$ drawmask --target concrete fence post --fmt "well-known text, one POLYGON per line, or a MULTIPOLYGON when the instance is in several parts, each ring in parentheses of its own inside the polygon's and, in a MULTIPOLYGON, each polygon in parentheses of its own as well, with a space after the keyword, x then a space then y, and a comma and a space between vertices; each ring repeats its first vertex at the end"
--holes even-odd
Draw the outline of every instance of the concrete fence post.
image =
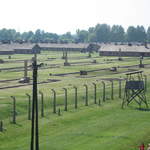
POLYGON ((12 114, 12 123, 15 124, 16 124, 16 98, 13 96, 11 96, 11 97, 13 101, 12 114))
POLYGON ((145 93, 147 90, 147 77, 148 76, 144 75, 145 87, 144 86, 145 89, 145 93))
POLYGON ((59 107, 58 112, 58 116, 61 116, 61 111, 59 107))
POLYGON ((0 132, 3 132, 3 121, 0 121, 0 132))
POLYGON ((27 92, 26 95, 28 98, 28 120, 31 120, 31 97, 27 92))
POLYGON ((101 56, 100 50, 99 52, 99 56, 101 56))
POLYGON ((67 101, 68 103, 67 98, 67 89, 65 88, 62 89, 65 91, 65 95, 64 104, 65 104, 64 111, 67 111, 68 110, 67 105, 67 101))
POLYGON ((65 52, 63 50, 63 54, 62 59, 65 59, 65 52))
POLYGON ((44 117, 44 95, 42 91, 39 91, 39 93, 41 96, 41 117, 44 117))
POLYGON ((56 113, 56 91, 53 89, 50 90, 53 92, 53 113, 56 113))
POLYGON ((103 101, 104 103, 106 99, 105 92, 105 83, 106 82, 102 81, 103 89, 103 101))
POLYGON ((85 106, 88 106, 88 88, 87 84, 84 84, 84 86, 86 90, 86 91, 85 104, 85 106))
POLYGON ((24 77, 25 79, 28 75, 28 60, 25 60, 24 63, 24 77))
POLYGON ((100 107, 101 105, 101 99, 99 97, 98 104, 100 107))
POLYGON ((97 85, 95 83, 91 83, 94 85, 94 104, 97 104, 97 85))
POLYGON ((114 85, 113 80, 109 81, 111 82, 111 98, 113 101, 114 97, 114 85))
POLYGON ((75 89, 75 99, 74 100, 75 104, 74 102, 75 106, 75 108, 76 110, 78 106, 77 93, 77 87, 76 86, 72 87, 75 89))
POLYGON ((120 78, 119 83, 119 98, 123 97, 122 96, 122 82, 120 78))

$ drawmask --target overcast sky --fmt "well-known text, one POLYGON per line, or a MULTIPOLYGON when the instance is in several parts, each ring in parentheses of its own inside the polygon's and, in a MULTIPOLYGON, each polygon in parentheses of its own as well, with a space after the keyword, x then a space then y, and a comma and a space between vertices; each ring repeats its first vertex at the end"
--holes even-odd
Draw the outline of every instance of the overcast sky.
POLYGON ((37 29, 42 29, 49 32, 61 34, 70 31, 71 33, 75 33, 76 29, 86 29, 86 30, 90 27, 94 26, 98 23, 103 24, 101 23, 106 23, 110 25, 116 24, 121 25, 126 29, 128 26, 133 25, 133 26, 142 25, 147 29, 148 26, 150 26, 150 0, 0 0, 0 29, 5 28, 13 28, 21 32, 32 30, 33 32, 37 29))

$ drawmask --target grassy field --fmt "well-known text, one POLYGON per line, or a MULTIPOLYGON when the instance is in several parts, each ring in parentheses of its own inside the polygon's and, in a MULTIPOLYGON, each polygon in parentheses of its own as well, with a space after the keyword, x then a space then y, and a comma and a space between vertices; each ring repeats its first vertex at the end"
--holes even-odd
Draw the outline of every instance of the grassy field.
MULTIPOLYGON (((150 124, 149 119, 150 113, 149 109, 139 110, 137 104, 133 102, 129 107, 125 107, 125 109, 121 109, 122 99, 119 98, 119 84, 118 80, 114 80, 114 99, 111 98, 111 82, 107 79, 126 78, 125 73, 134 70, 139 70, 139 67, 134 66, 139 64, 139 58, 123 58, 123 61, 118 61, 116 57, 101 57, 96 53, 92 55, 92 58, 88 58, 88 54, 81 53, 74 53, 70 52, 68 55, 68 60, 71 64, 71 66, 63 66, 64 61, 62 58, 62 53, 58 52, 44 52, 38 56, 38 63, 43 63, 47 65, 38 69, 38 82, 48 81, 48 79, 56 79, 60 81, 48 83, 38 85, 38 90, 41 90, 44 94, 44 117, 41 117, 41 98, 39 94, 39 118, 40 150, 108 150, 106 149, 114 150, 137 150, 139 145, 142 143, 146 144, 150 142, 150 124), (112 67, 117 67, 117 72, 113 72, 109 70, 101 70, 92 72, 88 72, 88 76, 80 76, 79 73, 75 74, 70 74, 63 76, 55 76, 55 74, 78 72, 81 70, 87 70, 87 71, 106 68, 110 68, 112 67), (52 100, 53 102, 53 94, 51 89, 55 89, 57 96, 57 111, 60 107, 61 112, 61 116, 53 113, 52 100), (68 89, 68 112, 64 111, 64 87, 68 89), (74 109, 74 96, 75 92, 73 86, 78 86, 78 109, 74 109), (89 105, 85 107, 85 89, 84 84, 88 84, 88 95, 89 105), (106 85, 106 101, 104 102, 102 98, 103 94, 102 93, 103 89, 101 81, 103 80, 106 85), (93 82, 97 84, 97 104, 94 104, 94 89, 93 82), (97 63, 92 63, 93 59, 97 61, 97 63), (124 66, 132 66, 129 68, 124 66)), ((32 94, 32 85, 27 85, 16 88, 8 88, 0 90, 0 120, 3 120, 5 129, 4 132, 0 132, 0 150, 29 150, 30 145, 31 123, 28 119, 28 100, 26 93, 32 94), (16 96, 17 124, 12 124, 12 100, 10 96, 16 96)), ((23 77, 24 72, 17 69, 13 69, 11 70, 2 70, 0 73, 0 80, 12 80, 14 81, 0 82, 0 87, 4 87, 16 85, 21 85, 16 79, 23 77)), ((31 55, 13 55, 12 59, 8 59, 8 56, 1 56, 0 58, 6 60, 5 64, 0 64, 0 68, 23 67, 23 60, 30 59, 34 56, 31 55)), ((149 89, 150 82, 149 77, 150 73, 149 69, 149 65, 145 66, 147 67, 141 69, 147 77, 147 100, 150 106, 150 96, 149 89)), ((143 62, 144 64, 150 64, 150 58, 144 58, 143 62)), ((123 79, 122 84, 122 97, 123 99, 125 81, 123 79)), ((29 75, 32 79, 32 73, 30 70, 29 75)), ((145 108, 144 103, 141 108, 145 108)))

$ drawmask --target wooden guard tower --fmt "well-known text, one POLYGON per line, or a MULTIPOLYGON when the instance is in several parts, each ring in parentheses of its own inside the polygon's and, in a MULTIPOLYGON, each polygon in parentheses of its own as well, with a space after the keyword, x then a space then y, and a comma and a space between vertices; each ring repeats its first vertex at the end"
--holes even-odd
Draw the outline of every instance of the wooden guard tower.
POLYGON ((140 108, 142 103, 143 102, 146 106, 148 109, 148 105, 146 100, 145 91, 145 84, 143 78, 143 71, 133 71, 135 72, 131 72, 126 74, 127 76, 127 78, 125 86, 124 98, 122 104, 122 109, 126 103, 128 105, 133 101, 135 101, 139 106, 140 108))

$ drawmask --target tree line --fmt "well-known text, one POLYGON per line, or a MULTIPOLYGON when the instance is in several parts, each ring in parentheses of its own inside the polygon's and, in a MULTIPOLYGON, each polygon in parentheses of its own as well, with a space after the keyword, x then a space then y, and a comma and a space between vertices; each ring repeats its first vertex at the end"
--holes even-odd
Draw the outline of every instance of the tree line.
POLYGON ((53 33, 46 32, 43 30, 38 29, 34 32, 30 31, 21 33, 16 31, 15 29, 6 29, 4 28, 0 30, 0 42, 3 43, 9 43, 13 42, 20 43, 28 43, 26 42, 35 43, 39 43, 37 42, 46 43, 77 43, 96 42, 102 42, 106 43, 111 42, 150 42, 150 28, 149 26, 147 30, 142 26, 133 27, 135 26, 129 26, 126 32, 125 32, 124 28, 120 25, 115 25, 111 26, 107 24, 98 24, 94 27, 89 27, 88 30, 82 30, 78 29, 76 30, 76 34, 72 35, 70 31, 64 34, 60 35, 53 33))

